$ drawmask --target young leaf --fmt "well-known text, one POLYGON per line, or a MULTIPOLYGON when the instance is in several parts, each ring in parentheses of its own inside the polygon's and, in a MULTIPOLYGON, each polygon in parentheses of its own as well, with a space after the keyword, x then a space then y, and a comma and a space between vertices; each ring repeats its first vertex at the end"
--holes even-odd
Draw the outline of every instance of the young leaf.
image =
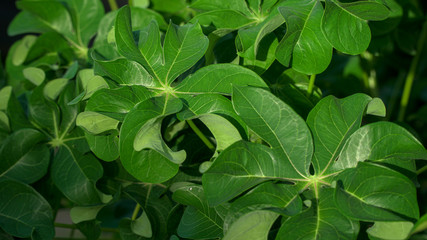
POLYGON ((405 222, 375 222, 375 224, 367 230, 368 235, 372 238, 377 239, 389 239, 402 240, 407 239, 414 225, 413 223, 408 221, 403 221, 405 222))
POLYGON ((117 120, 109 117, 99 113, 90 111, 84 111, 86 112, 82 112, 77 116, 76 123, 77 126, 81 127, 88 132, 95 135, 103 133, 112 130, 116 130, 120 121, 117 120))
POLYGON ((146 146, 151 149, 144 149, 134 148, 139 145, 137 135, 143 136, 149 128, 144 128, 144 125, 156 119, 160 119, 166 116, 177 112, 181 110, 182 104, 179 99, 164 97, 159 97, 146 100, 136 105, 126 116, 120 131, 120 155, 124 168, 136 178, 146 182, 160 182, 165 181, 175 175, 178 170, 177 163, 183 161, 182 156, 186 152, 177 152, 178 156, 172 156, 171 151, 161 138, 161 134, 155 134, 152 140, 161 145, 146 146))
POLYGON ((3 178, 0 179, 0 227, 8 233, 21 238, 30 238, 34 240, 53 239, 54 235, 55 235, 53 223, 53 212, 51 207, 47 201, 36 191, 31 187, 23 183, 3 178))
POLYGON ((248 213, 233 223, 227 232, 223 239, 225 240, 252 239, 268 240, 268 232, 271 227, 277 218, 278 218, 279 214, 270 211, 264 210, 257 210, 248 213))
POLYGON ((280 43, 276 51, 276 56, 279 62, 286 66, 292 65, 292 68, 299 72, 311 75, 323 72, 326 69, 330 62, 332 57, 332 47, 322 32, 321 27, 321 20, 323 12, 322 4, 316 0, 306 0, 302 1, 296 0, 286 1, 284 6, 279 7, 279 11, 286 20, 287 29, 286 34, 280 43))
POLYGON ((23 70, 23 73, 25 77, 26 78, 35 85, 38 86, 43 83, 43 82, 45 79, 45 73, 42 69, 33 67, 28 67, 23 70))

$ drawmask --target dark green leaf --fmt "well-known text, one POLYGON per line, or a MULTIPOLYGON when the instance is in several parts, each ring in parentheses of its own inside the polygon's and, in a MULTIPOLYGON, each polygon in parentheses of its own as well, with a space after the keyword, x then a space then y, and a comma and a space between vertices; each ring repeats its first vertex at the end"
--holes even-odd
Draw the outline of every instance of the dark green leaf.
POLYGON ((1 205, 0 210, 0 225, 3 230, 12 235, 23 238, 31 237, 31 239, 36 240, 53 239, 54 235, 55 235, 53 223, 53 212, 48 202, 36 191, 31 187, 22 183, 2 178, 0 181, 0 201, 1 205))

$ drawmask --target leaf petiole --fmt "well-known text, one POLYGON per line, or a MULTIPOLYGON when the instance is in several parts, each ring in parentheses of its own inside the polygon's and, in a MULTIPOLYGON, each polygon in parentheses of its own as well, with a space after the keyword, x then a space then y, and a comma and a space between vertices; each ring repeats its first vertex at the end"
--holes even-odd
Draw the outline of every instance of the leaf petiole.
POLYGON ((201 131, 194 123, 192 120, 186 120, 191 129, 196 133, 196 134, 204 143, 210 150, 214 152, 215 151, 215 147, 210 141, 201 131))
POLYGON ((310 97, 312 95, 314 87, 315 80, 316 78, 316 74, 312 74, 310 77, 309 83, 307 91, 307 97, 310 97))

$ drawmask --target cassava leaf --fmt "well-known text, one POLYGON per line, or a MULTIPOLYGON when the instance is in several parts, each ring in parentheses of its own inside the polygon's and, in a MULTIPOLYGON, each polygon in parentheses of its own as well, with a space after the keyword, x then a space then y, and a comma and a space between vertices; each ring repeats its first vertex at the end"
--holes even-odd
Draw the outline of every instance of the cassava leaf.
POLYGON ((53 239, 54 235, 55 235, 53 223, 53 212, 51 207, 47 201, 35 190, 31 187, 23 183, 3 178, 0 181, 0 201, 1 205, 0 210, 0 227, 8 233, 21 238, 30 238, 34 240, 53 239))

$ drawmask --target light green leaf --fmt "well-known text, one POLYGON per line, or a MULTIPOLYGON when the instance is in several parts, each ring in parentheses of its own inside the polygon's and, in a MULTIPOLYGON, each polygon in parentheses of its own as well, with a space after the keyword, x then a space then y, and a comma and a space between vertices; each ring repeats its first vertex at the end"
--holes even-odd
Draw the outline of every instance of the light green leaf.
POLYGON ((46 98, 53 100, 55 100, 59 95, 65 87, 67 84, 69 79, 65 78, 60 78, 49 81, 47 84, 46 84, 43 90, 43 93, 46 98))
POLYGON ((257 210, 248 213, 243 216, 233 223, 225 234, 223 239, 226 240, 252 239, 267 240, 268 238, 268 233, 271 227, 279 215, 279 214, 270 211, 262 210, 257 210))
POLYGON ((25 184, 15 181, 2 178, 0 182, 0 227, 8 233, 21 238, 30 238, 34 240, 53 239, 54 235, 55 235, 53 223, 53 212, 48 202, 36 191, 31 187, 25 184))
POLYGON ((11 24, 8 29, 8 33, 11 35, 15 35, 30 32, 40 32, 55 31, 73 40, 72 23, 70 15, 64 5, 57 1, 18 1, 16 4, 18 8, 23 10, 28 13, 18 15, 11 24))
POLYGON ((246 68, 232 64, 217 64, 213 65, 210 65, 199 70, 195 73, 186 78, 177 86, 176 91, 177 93, 188 94, 217 93, 225 95, 231 95, 232 91, 232 85, 247 85, 268 88, 264 81, 254 72, 246 68))
POLYGON ((109 88, 109 86, 105 80, 100 76, 96 76, 98 75, 94 76, 90 79, 89 80, 86 85, 83 85, 83 89, 85 90, 85 95, 83 99, 81 100, 85 100, 89 98, 97 91, 101 89, 108 88, 109 88))
POLYGON ((24 63, 31 48, 33 46, 37 39, 37 37, 32 35, 26 35, 18 44, 15 51, 13 52, 12 59, 12 63, 17 66, 22 64, 24 63))
POLYGON ((5 112, 1 111, 0 112, 0 131, 5 132, 9 132, 10 130, 10 124, 9 119, 5 112))
POLYGON ((98 205, 100 206, 79 207, 79 206, 71 208, 70 211, 70 216, 73 223, 77 224, 85 221, 89 221, 95 219, 100 210, 105 206, 103 205, 98 205))
POLYGON ((317 239, 321 240, 338 239, 356 239, 359 231, 359 222, 350 219, 344 215, 338 210, 333 201, 333 189, 329 188, 322 188, 324 187, 318 189, 319 193, 319 199, 314 199, 311 207, 303 212, 286 220, 283 224, 278 233, 276 238, 277 240, 288 239, 290 240, 295 239, 317 239))
POLYGON ((351 218, 363 221, 405 221, 419 218, 419 214, 415 187, 411 180, 410 180, 400 173, 385 167, 371 163, 359 162, 356 168, 347 169, 335 177, 338 182, 336 187, 334 199, 336 205, 342 213, 351 218))
POLYGON ((208 26, 212 24, 218 29, 223 29, 236 30, 252 24, 256 23, 256 21, 236 10, 230 9, 223 9, 219 10, 215 10, 199 14, 198 14, 190 21, 194 23, 197 22, 204 26, 208 26))
POLYGON ((372 1, 360 1, 348 3, 341 3, 335 0, 326 0, 325 12, 322 19, 322 23, 323 31, 325 35, 334 48, 344 53, 355 55, 359 54, 366 50, 369 45, 371 38, 371 32, 366 20, 383 20, 387 18, 389 14, 389 9, 382 4, 372 1))
POLYGON ((147 238, 151 238, 153 234, 152 231, 151 224, 146 212, 144 210, 140 217, 131 223, 131 228, 134 233, 140 236, 147 238))
POLYGON ((402 240, 407 239, 414 225, 412 222, 408 222, 407 221, 403 222, 375 222, 375 223, 372 227, 368 228, 367 232, 369 236, 371 239, 392 240, 402 240))
POLYGON ((237 113, 254 132, 268 143, 279 159, 286 170, 286 177, 290 178, 303 179, 309 175, 309 167, 313 151, 313 145, 310 131, 302 118, 296 114, 294 110, 268 91, 259 88, 245 87, 239 87, 235 86, 233 90, 232 102, 237 113))
POLYGON ((103 133, 108 131, 115 130, 118 128, 119 121, 117 120, 96 112, 88 111, 84 111, 86 112, 81 112, 77 117, 76 121, 76 125, 83 128, 85 130, 94 135, 103 133))
POLYGON ((97 180, 101 178, 103 171, 102 166, 94 156, 90 154, 85 155, 81 155, 75 150, 66 145, 62 145, 59 149, 53 160, 53 163, 51 167, 52 180, 61 192, 71 201, 81 206, 87 206, 101 203, 100 194, 95 185, 97 180))
POLYGON ((294 70, 310 75, 323 72, 326 69, 330 62, 332 57, 332 47, 321 31, 321 20, 323 12, 322 4, 316 0, 306 0, 302 1, 298 0, 293 0, 291 1, 286 1, 283 6, 279 7, 279 11, 286 20, 287 31, 285 36, 281 41, 276 51, 276 57, 283 65, 287 66, 291 65, 294 70))
POLYGON ((338 99, 332 96, 325 97, 312 109, 307 118, 307 124, 310 128, 313 135, 315 149, 312 161, 316 174, 320 175, 332 173, 331 168, 334 163, 339 156, 341 150, 349 137, 360 127, 365 110, 371 101, 372 99, 368 95, 362 94, 355 94, 343 99, 338 99))
POLYGON ((101 1, 97 0, 65 0, 66 5, 71 15, 72 21, 76 36, 77 41, 83 46, 87 46, 90 39, 94 36, 97 31, 99 23, 104 14, 104 9, 101 1))
POLYGON ((211 114, 207 114, 202 116, 199 118, 209 129, 212 133, 216 141, 216 151, 220 152, 224 150, 229 146, 238 141, 243 139, 242 138, 237 128, 225 118, 218 115, 211 114))
POLYGON ((120 131, 120 157, 123 165, 128 172, 139 180, 146 182, 163 182, 174 176, 178 170, 178 165, 174 163, 174 159, 169 159, 156 149, 152 150, 152 149, 137 151, 134 148, 135 137, 143 132, 138 133, 143 126, 151 120, 169 115, 178 112, 182 107, 182 102, 178 99, 168 99, 168 97, 158 97, 156 98, 152 98, 142 102, 135 106, 126 116, 120 131))
POLYGON ((383 101, 379 98, 373 98, 369 103, 366 110, 366 114, 383 117, 387 116, 386 115, 386 108, 383 101))
POLYGON ((393 123, 387 122, 378 122, 364 126, 354 133, 353 133, 345 145, 340 154, 340 158, 334 163, 332 167, 337 170, 355 167, 360 162, 369 160, 370 161, 380 161, 395 158, 399 158, 403 160, 410 159, 427 159, 427 151, 423 146, 413 135, 403 128, 393 123))
POLYGON ((10 99, 12 95, 12 86, 4 86, 0 91, 0 110, 5 111, 8 109, 9 98, 10 99))
POLYGON ((33 67, 28 67, 23 70, 23 73, 26 79, 27 79, 35 85, 38 86, 43 83, 43 82, 45 79, 45 74, 43 70, 39 68, 33 67))
POLYGON ((413 227, 412 232, 411 230, 411 234, 413 234, 423 231, 427 229, 427 214, 424 215, 417 221, 413 227))
POLYGON ((173 200, 182 204, 188 205, 183 215, 177 230, 179 236, 184 238, 199 239, 206 239, 222 237, 223 233, 222 225, 224 220, 219 216, 214 207, 210 207, 205 197, 203 189, 200 185, 191 184, 187 184, 176 189, 173 194, 173 200))
POLYGON ((144 124, 139 130, 135 137, 133 146, 136 151, 140 151, 144 149, 151 149, 155 150, 160 153, 165 157, 172 161, 173 163, 180 164, 186 159, 186 151, 182 150, 175 152, 170 149, 163 140, 161 132, 161 128, 163 117, 159 117, 151 119, 144 123, 144 124))
POLYGON ((276 59, 275 53, 278 45, 278 41, 277 37, 273 34, 269 34, 263 38, 259 43, 257 53, 256 55, 249 55, 246 57, 242 54, 239 55, 243 57, 243 65, 248 68, 254 71, 260 75, 266 71, 276 59))
POLYGON ((138 47, 133 37, 130 19, 130 12, 129 7, 124 7, 118 11, 115 26, 116 32, 115 37, 118 50, 122 55, 129 59, 140 63, 155 80, 163 84, 170 85, 179 75, 183 73, 196 63, 204 54, 208 46, 208 40, 203 34, 199 25, 195 24, 188 24, 179 27, 173 24, 170 24, 166 34, 162 50, 159 29, 157 22, 153 21, 146 27, 139 32, 138 47))
POLYGON ((39 144, 41 141, 45 140, 45 136, 35 129, 21 129, 11 134, 2 144, 0 151, 0 159, 2 159, 0 166, 0 177, 6 176, 12 179, 26 183, 33 183, 43 177, 47 172, 50 160, 50 153, 47 147, 39 144))

